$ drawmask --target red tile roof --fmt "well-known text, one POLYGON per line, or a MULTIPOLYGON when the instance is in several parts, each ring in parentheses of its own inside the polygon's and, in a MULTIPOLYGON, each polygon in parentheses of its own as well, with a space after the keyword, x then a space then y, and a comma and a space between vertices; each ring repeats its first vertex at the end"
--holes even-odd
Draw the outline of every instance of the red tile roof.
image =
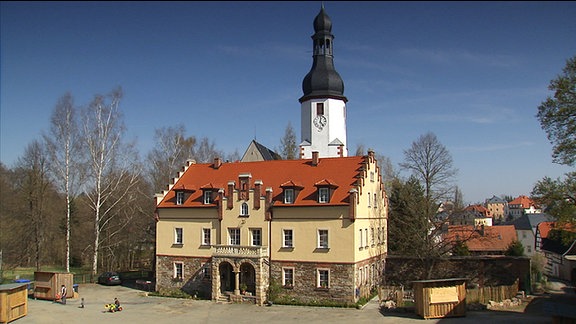
POLYGON ((551 230, 553 229, 555 222, 542 222, 537 225, 538 229, 536 230, 539 231, 541 239, 542 238, 547 238, 551 230))
POLYGON ((536 206, 535 202, 531 199, 526 196, 522 195, 517 198, 509 202, 508 205, 520 205, 522 209, 523 208, 527 208, 526 209, 530 208, 530 206, 536 206))
MULTIPOLYGON (((352 157, 321 158, 316 166, 312 165, 312 159, 259 161, 255 162, 243 162, 223 163, 216 169, 212 163, 196 164, 191 164, 174 185, 172 189, 179 188, 224 189, 226 196, 228 189, 227 185, 230 181, 234 181, 237 190, 239 185, 239 175, 251 174, 251 187, 254 188, 254 181, 262 180, 261 194, 264 195, 266 188, 272 187, 273 193, 274 206, 284 205, 282 197, 282 188, 293 183, 297 189, 302 187, 291 206, 298 206, 317 205, 317 186, 326 186, 331 188, 330 201, 321 205, 345 205, 349 203, 349 190, 356 187, 356 183, 361 174, 367 157, 356 156, 352 157)), ((202 190, 193 191, 182 205, 176 205, 175 194, 174 190, 170 190, 158 205, 159 208, 168 207, 203 207, 202 190)))
POLYGON ((448 227, 448 232, 444 237, 448 240, 453 242, 460 241, 464 241, 471 252, 502 252, 506 251, 510 243, 517 239, 516 231, 513 225, 488 226, 484 226, 482 235, 482 228, 468 225, 453 225, 448 227))
POLYGON ((470 211, 482 214, 483 215, 486 217, 492 217, 491 212, 483 206, 481 205, 470 205, 463 210, 466 211, 470 211))

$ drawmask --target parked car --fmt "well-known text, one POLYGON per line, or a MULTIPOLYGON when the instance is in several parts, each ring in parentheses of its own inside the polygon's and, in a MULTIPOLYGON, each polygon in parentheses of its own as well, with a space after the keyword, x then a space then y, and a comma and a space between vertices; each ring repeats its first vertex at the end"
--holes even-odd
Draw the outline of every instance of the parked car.
POLYGON ((121 281, 119 273, 115 272, 103 272, 98 278, 98 282, 99 284, 108 285, 120 285, 121 281))

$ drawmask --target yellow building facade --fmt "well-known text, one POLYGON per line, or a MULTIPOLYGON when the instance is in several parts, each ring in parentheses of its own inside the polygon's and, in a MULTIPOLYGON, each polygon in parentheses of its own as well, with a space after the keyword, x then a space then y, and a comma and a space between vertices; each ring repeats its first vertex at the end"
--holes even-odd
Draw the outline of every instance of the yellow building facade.
POLYGON ((382 277, 387 247, 387 199, 381 179, 380 171, 373 153, 357 157, 251 162, 196 164, 190 162, 174 181, 169 190, 157 196, 157 239, 156 286, 158 291, 183 290, 190 294, 215 300, 246 301, 261 304, 269 299, 270 286, 276 287, 277 298, 297 299, 303 302, 327 300, 351 304, 377 287, 382 277))

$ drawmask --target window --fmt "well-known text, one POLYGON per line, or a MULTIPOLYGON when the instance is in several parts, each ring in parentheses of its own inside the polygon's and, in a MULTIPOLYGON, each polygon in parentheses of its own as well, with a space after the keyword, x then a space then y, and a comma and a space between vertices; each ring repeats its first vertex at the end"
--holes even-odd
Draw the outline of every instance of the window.
POLYGON ((175 228, 174 235, 174 244, 183 244, 183 229, 181 228, 175 228))
POLYGON ((210 263, 205 263, 202 270, 203 271, 203 275, 204 279, 211 279, 211 268, 210 263))
POLYGON ((208 190, 205 190, 203 196, 204 204, 211 204, 212 202, 212 192, 208 190))
POLYGON ((372 170, 370 173, 370 181, 373 182, 374 182, 374 173, 372 170))
POLYGON ((327 188, 319 188, 318 191, 318 202, 321 203, 327 203, 329 200, 329 189, 327 188))
POLYGON ((252 246, 261 246, 262 244, 262 240, 261 229, 259 228, 254 228, 250 230, 252 231, 251 232, 252 246))
POLYGON ((362 229, 359 229, 359 233, 360 245, 359 243, 360 249, 362 249, 363 245, 363 233, 362 229))
POLYGON ((283 286, 288 287, 293 287, 294 283, 294 269, 292 268, 283 268, 283 286))
POLYGON ((295 203, 294 202, 294 189, 284 189, 284 203, 289 204, 295 203))
POLYGON ((329 247, 328 242, 328 230, 318 230, 318 248, 321 248, 326 249, 329 247))
POLYGON ((293 247, 293 230, 291 229, 284 229, 283 232, 283 247, 293 247))
POLYGON ((324 103, 317 103, 316 106, 316 115, 324 115, 324 103))
POLYGON ((182 205, 184 202, 184 192, 182 191, 177 191, 176 194, 176 204, 178 205, 182 205))
POLYGON ((367 197, 368 195, 368 207, 371 207, 371 194, 369 191, 367 197))
POLYGON ((243 203, 242 203, 241 207, 241 211, 240 216, 249 216, 249 208, 247 203, 245 202, 243 203))
POLYGON ((183 277, 183 263, 181 262, 175 262, 174 265, 174 275, 173 273, 174 278, 178 279, 182 279, 183 277))
POLYGON ((369 241, 368 234, 368 230, 366 227, 365 232, 365 247, 368 248, 368 239, 369 241))
POLYGON ((211 245, 211 229, 209 228, 203 228, 202 233, 202 245, 211 245))
POLYGON ((318 269, 317 272, 317 287, 325 288, 329 288, 329 270, 325 269, 318 269))
POLYGON ((378 207, 377 200, 377 196, 375 192, 374 194, 373 207, 376 208, 378 207))
POLYGON ((371 245, 374 246, 375 242, 375 233, 374 228, 370 228, 371 236, 371 245))
POLYGON ((229 244, 232 245, 240 245, 240 229, 238 228, 229 228, 229 244))

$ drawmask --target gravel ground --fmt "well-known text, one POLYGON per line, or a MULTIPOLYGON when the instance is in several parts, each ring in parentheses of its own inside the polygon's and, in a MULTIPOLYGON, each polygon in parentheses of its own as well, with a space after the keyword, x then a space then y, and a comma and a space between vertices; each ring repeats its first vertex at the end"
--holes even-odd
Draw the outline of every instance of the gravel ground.
MULTIPOLYGON (((182 299, 148 296, 142 291, 122 286, 102 286, 95 284, 80 284, 78 297, 67 299, 67 305, 62 305, 51 301, 28 299, 28 315, 13 322, 17 324, 34 323, 83 323, 136 323, 140 324, 153 323, 257 323, 261 322, 274 323, 293 323, 298 322, 317 323, 321 322, 336 323, 422 323, 422 319, 412 313, 385 313, 379 309, 378 302, 374 300, 361 310, 352 309, 274 305, 270 307, 253 305, 221 303, 211 301, 182 299), (104 305, 113 302, 115 296, 122 302, 123 311, 114 313, 106 312, 104 305), (84 297, 84 308, 80 306, 84 297)), ((476 323, 480 322, 501 323, 551 323, 551 317, 538 314, 504 311, 506 312, 482 311, 478 312, 467 312, 465 317, 424 321, 428 323, 476 323)))

